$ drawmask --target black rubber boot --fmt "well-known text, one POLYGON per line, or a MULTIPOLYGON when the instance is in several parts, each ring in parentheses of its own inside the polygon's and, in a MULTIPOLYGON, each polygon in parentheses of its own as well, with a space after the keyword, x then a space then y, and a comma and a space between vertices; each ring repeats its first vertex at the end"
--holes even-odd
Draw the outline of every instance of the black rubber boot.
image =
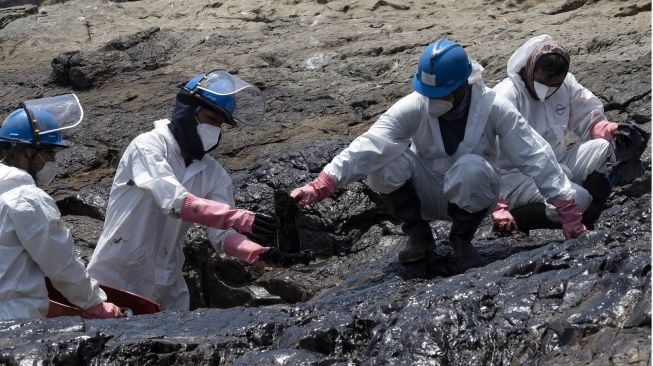
POLYGON ((589 174, 586 180, 583 184, 583 187, 588 190, 593 199, 587 210, 583 214, 582 222, 588 229, 592 230, 594 229, 594 225, 599 218, 611 193, 611 187, 608 179, 606 175, 598 172, 594 172, 589 174))
POLYGON ((449 237, 450 245, 453 247, 456 264, 463 270, 470 268, 477 267, 483 264, 483 260, 471 243, 475 233, 484 217, 489 213, 489 209, 485 209, 474 213, 470 213, 454 204, 449 202, 448 207, 448 214, 452 220, 452 225, 449 237))
POLYGON ((402 222, 402 229, 409 237, 404 247, 398 254, 398 259, 400 263, 410 263, 424 259, 431 249, 435 247, 435 241, 430 227, 427 221, 421 217, 421 205, 412 183, 409 181, 392 193, 384 195, 389 204, 392 215, 402 222))
POLYGON ((529 204, 510 210, 511 214, 515 220, 520 231, 524 232, 528 235, 530 230, 535 229, 561 229, 561 224, 551 221, 546 215, 546 211, 545 204, 541 203, 532 203, 534 204, 529 204))

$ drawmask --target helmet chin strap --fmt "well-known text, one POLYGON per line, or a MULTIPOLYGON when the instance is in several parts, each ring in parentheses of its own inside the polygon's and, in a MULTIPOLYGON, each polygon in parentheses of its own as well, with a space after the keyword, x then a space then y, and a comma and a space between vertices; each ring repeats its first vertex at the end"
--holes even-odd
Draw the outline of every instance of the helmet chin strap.
POLYGON ((222 138, 223 134, 221 133, 218 139, 218 142, 212 147, 206 151, 207 154, 215 150, 219 145, 222 138))

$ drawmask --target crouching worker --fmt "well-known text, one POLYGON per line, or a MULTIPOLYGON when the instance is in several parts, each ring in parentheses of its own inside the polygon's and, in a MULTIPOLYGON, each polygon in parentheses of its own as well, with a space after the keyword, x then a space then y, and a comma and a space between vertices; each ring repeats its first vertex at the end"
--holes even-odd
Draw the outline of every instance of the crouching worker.
POLYGON ((18 109, 8 115, 0 128, 0 147, 3 157, 0 167, 0 319, 27 318, 45 318, 48 312, 49 302, 45 279, 49 277, 53 285, 71 303, 83 310, 82 315, 91 318, 109 318, 122 316, 120 309, 112 303, 105 302, 106 296, 96 281, 87 274, 82 263, 74 256, 72 236, 60 218, 60 213, 53 199, 40 188, 49 184, 56 175, 55 155, 57 151, 69 147, 62 137, 62 130, 73 127, 81 122, 83 115, 82 109, 74 93, 59 96, 25 101, 18 109))
POLYGON ((235 208, 231 179, 227 172, 209 153, 218 147, 223 125, 254 124, 262 121, 264 108, 263 98, 259 89, 226 72, 217 70, 205 75, 198 75, 186 83, 178 92, 171 120, 154 121, 154 129, 138 136, 127 147, 119 163, 110 193, 103 231, 89 264, 89 273, 102 283, 139 294, 155 300, 165 309, 188 309, 190 300, 187 286, 182 275, 182 267, 184 263, 183 245, 185 234, 193 222, 208 227, 208 238, 215 249, 251 264, 262 265, 258 257, 269 249, 246 237, 267 238, 277 231, 277 219, 266 215, 235 208))
MULTIPOLYGON (((556 159, 566 172, 571 181, 575 200, 583 213, 583 222, 586 227, 593 228, 601 213, 612 189, 607 176, 608 163, 614 162, 615 154, 611 140, 629 126, 607 121, 602 103, 594 94, 580 84, 569 71, 570 55, 564 46, 547 35, 540 35, 530 39, 515 51, 508 62, 507 69, 508 77, 493 88, 497 94, 504 97, 515 106, 531 126, 546 140, 555 154, 556 159), (575 134, 581 140, 568 149, 565 143, 565 137, 568 132, 575 134)), ((561 224, 554 206, 546 201, 531 177, 524 175, 509 159, 505 158, 498 163, 502 171, 502 196, 492 215, 496 231, 508 233, 517 229, 525 232, 537 228, 560 228, 561 224)))
POLYGON ((444 220, 453 222, 448 239, 459 267, 466 268, 479 265, 483 262, 471 242, 480 223, 495 205, 499 195, 499 177, 494 167, 497 153, 497 139, 503 154, 518 167, 523 174, 532 177, 545 196, 557 207, 564 225, 573 236, 579 235, 587 229, 580 223, 580 213, 574 201, 569 181, 558 164, 553 153, 544 140, 531 129, 513 105, 484 86, 481 66, 469 59, 462 46, 449 40, 441 39, 427 46, 420 57, 413 81, 414 92, 399 100, 375 122, 367 132, 357 138, 328 164, 314 181, 290 193, 302 206, 328 197, 339 187, 366 176, 372 189, 388 196, 394 215, 403 222, 403 230, 409 236, 406 245, 397 255, 401 264, 423 259, 434 247, 434 239, 429 224, 430 220, 444 220))

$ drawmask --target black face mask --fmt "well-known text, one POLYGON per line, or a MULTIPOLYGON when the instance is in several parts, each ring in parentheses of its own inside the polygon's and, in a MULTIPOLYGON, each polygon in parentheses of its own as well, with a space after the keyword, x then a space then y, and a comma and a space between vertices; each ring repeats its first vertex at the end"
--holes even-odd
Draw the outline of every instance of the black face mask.
POLYGON ((446 120, 444 121, 458 120, 466 116, 470 104, 471 98, 471 87, 468 83, 464 83, 463 85, 459 87, 453 92, 454 96, 454 105, 452 109, 438 118, 446 120))
POLYGON ((173 134, 182 151, 189 155, 196 160, 201 160, 205 154, 203 145, 197 133, 197 122, 195 116, 198 108, 202 106, 197 99, 184 92, 180 92, 177 96, 175 108, 172 114, 171 121, 169 127, 173 134))

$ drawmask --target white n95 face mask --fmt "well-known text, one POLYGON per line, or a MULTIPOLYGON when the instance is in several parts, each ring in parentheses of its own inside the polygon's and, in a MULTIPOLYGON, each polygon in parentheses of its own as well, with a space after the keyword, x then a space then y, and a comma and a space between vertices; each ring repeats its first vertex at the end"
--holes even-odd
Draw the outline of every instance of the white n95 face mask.
POLYGON ((219 142, 221 132, 221 128, 216 126, 204 123, 199 123, 196 128, 201 141, 205 152, 209 151, 212 148, 219 142))
POLYGON ((36 182, 38 186, 46 186, 50 184, 58 173, 58 167, 53 161, 47 161, 42 169, 37 172, 36 177, 36 182))
POLYGON ((449 101, 438 99, 429 99, 428 114, 434 117, 439 117, 451 110, 453 107, 453 103, 449 101))
POLYGON ((555 87, 549 87, 543 84, 536 81, 534 81, 534 86, 535 92, 539 100, 543 102, 544 100, 550 96, 555 93, 555 91, 559 88, 555 87))

